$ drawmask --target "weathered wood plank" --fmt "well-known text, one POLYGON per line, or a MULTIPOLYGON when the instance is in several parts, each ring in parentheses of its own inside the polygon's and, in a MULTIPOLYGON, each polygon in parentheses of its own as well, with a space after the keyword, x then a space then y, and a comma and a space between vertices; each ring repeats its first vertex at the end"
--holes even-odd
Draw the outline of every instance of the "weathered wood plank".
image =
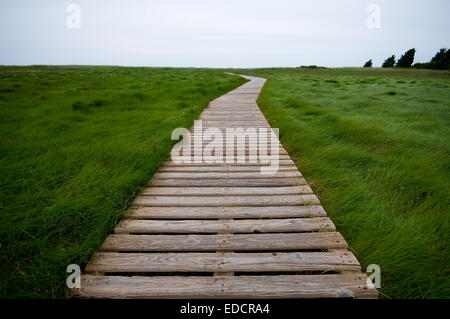
MULTIPOLYGON (((226 133, 226 129, 231 128, 235 129, 242 128, 247 128, 244 126, 235 125, 231 126, 213 126, 213 128, 216 128, 222 131, 223 135, 224 134, 226 133)), ((249 126, 256 129, 257 130, 262 129, 266 129, 269 131, 270 126, 257 125, 255 126, 249 126)), ((210 128, 211 127, 203 127, 203 132, 210 128)), ((194 132, 194 129, 192 128, 188 130, 192 133, 194 132)))
POLYGON ((253 114, 249 115, 235 115, 227 114, 225 113, 221 115, 219 114, 212 114, 208 113, 207 115, 206 112, 203 116, 202 114, 199 119, 203 121, 241 121, 239 122, 251 121, 255 120, 265 122, 265 120, 262 115, 253 114))
MULTIPOLYGON (((168 166, 185 167, 193 167, 204 168, 222 166, 230 167, 237 166, 241 167, 245 166, 254 167, 268 166, 270 164, 268 163, 242 163, 244 164, 236 163, 230 163, 230 164, 223 162, 225 163, 204 163, 200 164, 192 163, 176 163, 170 160, 163 162, 164 167, 168 166)), ((295 163, 291 160, 280 160, 278 164, 280 168, 284 166, 295 166, 295 163)))
MULTIPOLYGON (((261 153, 266 147, 268 153, 270 154, 272 146, 277 147, 281 150, 284 150, 283 145, 280 143, 275 142, 272 144, 270 140, 263 142, 251 145, 249 144, 248 140, 240 143, 242 143, 239 145, 236 140, 234 144, 229 146, 239 150, 249 149, 251 147, 258 150, 261 149, 261 153)), ((195 146, 204 149, 212 142, 204 137, 192 136, 190 142, 192 150, 195 146)), ((220 139, 216 139, 215 142, 222 142, 222 148, 225 152, 226 148, 226 140, 224 139, 221 141, 220 139)), ((280 150, 279 155, 287 155, 288 153, 284 151, 282 153, 280 150)))
MULTIPOLYGON (((204 166, 206 167, 200 166, 162 166, 159 170, 159 172, 182 172, 187 173, 192 172, 196 173, 203 172, 256 172, 260 173, 262 166, 204 166)), ((297 171, 297 166, 283 166, 278 168, 278 171, 282 172, 287 171, 297 171)))
POLYGON ((288 171, 286 172, 282 171, 271 175, 263 174, 256 172, 209 172, 201 173, 191 172, 187 173, 179 172, 171 173, 173 172, 163 172, 154 174, 153 178, 156 179, 216 179, 225 178, 241 179, 274 178, 281 178, 302 177, 301 173, 297 171, 288 171))
MULTIPOLYGON (((208 154, 204 153, 204 155, 219 155, 223 157, 227 156, 228 157, 233 156, 237 159, 236 155, 244 156, 248 157, 249 156, 257 156, 259 153, 259 148, 254 148, 256 149, 251 150, 247 148, 243 148, 227 150, 223 147, 222 151, 218 150, 209 152, 208 154)), ((278 153, 272 151, 270 147, 268 147, 267 152, 263 152, 271 156, 277 156, 277 154, 282 155, 287 155, 287 151, 281 148, 279 149, 278 153)), ((181 150, 177 155, 183 155, 192 156, 195 151, 193 144, 190 151, 185 149, 181 150)), ((199 148, 198 154, 203 154, 201 150, 203 150, 206 146, 206 144, 203 148, 199 148)))
MULTIPOLYGON (((253 164, 251 165, 260 164, 258 165, 266 164, 270 161, 274 159, 274 158, 270 156, 276 156, 280 162, 284 160, 291 160, 291 158, 287 155, 281 154, 277 156, 278 155, 272 155, 268 154, 269 158, 263 158, 259 156, 255 156, 251 155, 250 156, 247 154, 244 159, 243 163, 238 162, 238 161, 235 155, 229 156, 223 155, 222 162, 221 164, 231 165, 236 164, 240 165, 245 164, 253 164)), ((197 164, 208 165, 210 164, 205 161, 201 161, 200 163, 195 163, 193 154, 189 155, 191 156, 186 156, 186 159, 190 160, 188 164, 197 164)))
POLYGON ((183 187, 211 187, 209 186, 218 187, 222 186, 235 187, 269 187, 288 186, 307 185, 306 181, 302 178, 270 178, 242 179, 234 179, 230 178, 231 179, 162 179, 154 179, 151 181, 149 186, 183 187))
POLYGON ((307 185, 300 186, 272 187, 189 187, 185 188, 173 187, 151 187, 145 188, 140 195, 155 195, 178 196, 215 196, 219 195, 223 196, 226 195, 230 196, 237 195, 235 196, 248 195, 284 195, 307 194, 312 194, 313 192, 311 188, 307 185))
POLYGON ((142 276, 132 277, 110 276, 96 276, 84 275, 81 279, 81 289, 74 289, 70 291, 73 296, 84 298, 177 298, 186 299, 199 298, 203 299, 212 298, 337 298, 374 298, 378 295, 375 289, 367 288, 367 275, 348 274, 350 275, 337 274, 339 275, 291 275, 269 276, 219 276, 215 277, 193 276, 166 276, 146 277, 142 276))
POLYGON ((135 252, 164 251, 238 251, 261 250, 300 250, 323 249, 343 249, 347 248, 347 244, 339 232, 319 232, 317 233, 291 233, 257 234, 236 234, 230 235, 226 234, 212 235, 139 235, 119 234, 109 235, 99 250, 103 251, 124 251, 135 252))
POLYGON ((317 252, 261 253, 96 253, 93 258, 86 267, 85 271, 93 273, 148 272, 270 272, 275 271, 279 272, 308 271, 360 271, 360 265, 356 258, 351 252, 345 251, 338 252, 317 252))
POLYGON ((323 217, 317 218, 278 219, 252 220, 230 220, 226 221, 222 220, 169 220, 165 221, 159 220, 122 220, 115 228, 115 233, 209 233, 271 233, 294 232, 329 231, 335 231, 335 227, 329 218, 323 217))
POLYGON ((224 120, 216 119, 207 119, 209 120, 202 119, 202 126, 205 127, 226 126, 239 126, 243 127, 262 126, 268 126, 270 125, 266 122, 268 121, 253 119, 253 120, 231 119, 222 119, 224 120))
POLYGON ((134 207, 127 217, 131 219, 217 219, 221 218, 225 219, 264 218, 284 218, 307 217, 317 217, 326 216, 326 212, 321 205, 312 205, 310 206, 289 206, 267 207, 134 207))
POLYGON ((207 207, 222 206, 282 206, 305 205, 318 205, 320 202, 316 195, 271 195, 249 196, 168 196, 156 195, 154 196, 140 196, 135 199, 134 205, 139 206, 203 206, 207 207))

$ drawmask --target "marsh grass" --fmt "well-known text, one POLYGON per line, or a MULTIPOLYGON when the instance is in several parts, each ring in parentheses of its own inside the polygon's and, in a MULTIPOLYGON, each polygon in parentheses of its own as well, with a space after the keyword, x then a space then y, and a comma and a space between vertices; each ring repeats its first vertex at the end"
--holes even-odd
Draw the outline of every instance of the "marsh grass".
POLYGON ((319 197, 324 207, 359 259, 363 270, 370 264, 380 264, 382 272, 381 297, 404 298, 448 298, 450 294, 450 213, 449 209, 450 151, 449 142, 450 72, 403 70, 324 69, 320 70, 297 69, 259 69, 238 72, 269 78, 258 102, 272 126, 280 128, 281 141, 319 197))
POLYGON ((0 153, 0 297, 64 298, 66 266, 73 263, 83 267, 111 231, 137 193, 167 157, 174 142, 170 141, 171 131, 177 127, 189 127, 209 101, 237 87, 246 81, 238 77, 227 75, 220 71, 195 69, 96 67, 56 67, 35 66, 31 67, 0 67, 0 128, 1 132, 0 153))

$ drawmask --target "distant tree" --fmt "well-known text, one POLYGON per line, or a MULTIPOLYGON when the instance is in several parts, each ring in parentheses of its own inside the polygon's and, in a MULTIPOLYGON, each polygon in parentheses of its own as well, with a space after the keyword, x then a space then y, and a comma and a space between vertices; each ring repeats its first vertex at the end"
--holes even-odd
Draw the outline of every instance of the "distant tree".
POLYGON ((396 61, 395 56, 396 55, 392 55, 392 56, 388 58, 383 62, 382 67, 385 68, 390 68, 394 67, 396 61))
POLYGON ((364 65, 364 68, 371 68, 373 64, 372 61, 373 60, 371 60, 367 61, 364 65))
POLYGON ((397 62, 396 66, 398 67, 409 68, 413 63, 416 50, 413 48, 403 54, 397 62))
POLYGON ((442 48, 436 54, 432 59, 430 62, 430 68, 435 69, 443 70, 447 70, 450 69, 450 49, 442 48))
POLYGON ((415 68, 420 69, 430 69, 430 64, 429 62, 427 63, 416 63, 412 66, 415 68))

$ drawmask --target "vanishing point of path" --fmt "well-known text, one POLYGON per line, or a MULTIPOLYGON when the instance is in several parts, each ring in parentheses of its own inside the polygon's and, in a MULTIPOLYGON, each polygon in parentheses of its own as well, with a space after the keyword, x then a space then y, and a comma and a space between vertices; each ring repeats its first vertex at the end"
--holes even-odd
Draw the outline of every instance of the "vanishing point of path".
MULTIPOLYGON (((347 243, 327 216, 319 201, 285 150, 280 144, 280 170, 274 175, 261 175, 260 164, 177 164, 169 160, 163 164, 144 190, 136 199, 126 219, 120 222, 87 266, 81 280, 81 289, 72 289, 71 294, 76 297, 93 298, 302 298, 338 297, 377 298, 377 290, 366 286, 367 275, 362 274, 357 258, 347 249, 347 243)), ((201 115, 204 130, 210 127, 226 128, 231 127, 270 127, 255 101, 266 82, 264 78, 246 77, 249 82, 211 102, 201 115)))

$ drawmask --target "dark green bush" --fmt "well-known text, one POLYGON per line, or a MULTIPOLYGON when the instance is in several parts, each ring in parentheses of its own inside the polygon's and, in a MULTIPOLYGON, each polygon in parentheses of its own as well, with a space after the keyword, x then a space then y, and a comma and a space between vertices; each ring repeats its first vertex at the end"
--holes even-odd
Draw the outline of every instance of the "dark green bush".
POLYGON ((372 61, 373 60, 371 60, 367 61, 364 65, 364 68, 371 68, 373 64, 372 61))
POLYGON ((388 58, 383 62, 382 67, 385 68, 391 68, 395 66, 396 58, 395 60, 395 55, 392 55, 392 56, 388 58))
POLYGON ((407 68, 411 67, 414 61, 414 58, 416 50, 413 48, 403 54, 397 62, 396 66, 399 67, 407 68))

